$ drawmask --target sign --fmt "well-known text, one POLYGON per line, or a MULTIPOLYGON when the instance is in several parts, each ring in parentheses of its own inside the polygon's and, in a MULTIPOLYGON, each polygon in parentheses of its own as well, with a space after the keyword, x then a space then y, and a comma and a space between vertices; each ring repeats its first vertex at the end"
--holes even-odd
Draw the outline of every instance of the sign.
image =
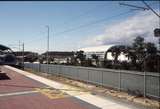
POLYGON ((154 36, 156 37, 160 37, 160 28, 156 28, 154 31, 154 36))

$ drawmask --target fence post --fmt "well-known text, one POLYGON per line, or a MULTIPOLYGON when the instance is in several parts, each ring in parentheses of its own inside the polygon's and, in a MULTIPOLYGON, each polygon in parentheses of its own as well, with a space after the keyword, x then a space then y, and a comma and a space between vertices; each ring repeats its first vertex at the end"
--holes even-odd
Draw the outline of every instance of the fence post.
POLYGON ((31 62, 30 65, 31 63, 31 68, 33 71, 33 66, 31 62))
POLYGON ((59 67, 58 76, 62 75, 60 74, 61 70, 61 66, 59 65, 58 64, 59 67))
POLYGON ((89 68, 87 73, 88 77, 87 80, 88 78, 87 83, 88 85, 89 83, 89 68))
POLYGON ((70 67, 67 66, 68 72, 67 70, 67 74, 70 78, 70 75, 72 78, 72 74, 71 76, 70 73, 70 67))
POLYGON ((144 88, 143 86, 144 90, 143 88, 144 93, 143 91, 144 97, 145 99, 146 95, 146 72, 144 70, 144 88))
POLYGON ((40 73, 41 71, 41 64, 39 62, 39 69, 38 69, 40 73))
POLYGON ((121 70, 119 70, 119 91, 121 91, 121 70))
POLYGON ((102 87, 103 85, 103 70, 102 72, 102 87))
POLYGON ((77 68, 77 80, 81 80, 79 78, 79 68, 77 68))
POLYGON ((146 69, 145 64, 146 66, 145 59, 144 61, 144 84, 143 82, 144 86, 143 89, 143 93, 144 99, 146 96, 146 71, 145 73, 146 69))

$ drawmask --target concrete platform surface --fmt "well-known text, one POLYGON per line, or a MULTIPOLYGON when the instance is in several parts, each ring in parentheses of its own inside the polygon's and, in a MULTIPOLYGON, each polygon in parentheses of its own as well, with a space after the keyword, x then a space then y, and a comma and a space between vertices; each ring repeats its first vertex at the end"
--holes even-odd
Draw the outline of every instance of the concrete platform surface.
POLYGON ((2 66, 2 71, 6 73, 9 78, 9 79, 0 80, 0 109, 144 109, 144 108, 131 105, 115 101, 109 98, 102 97, 97 95, 93 95, 93 94, 87 91, 71 86, 54 81, 35 75, 28 72, 24 71, 8 66, 4 66, 3 68, 2 66))
POLYGON ((0 83, 0 109, 99 109, 99 108, 95 106, 80 100, 67 94, 50 87, 44 84, 27 77, 12 70, 7 69, 3 67, 2 69, 4 74, 5 72, 8 77, 10 78, 2 80, 1 78, 0 83))

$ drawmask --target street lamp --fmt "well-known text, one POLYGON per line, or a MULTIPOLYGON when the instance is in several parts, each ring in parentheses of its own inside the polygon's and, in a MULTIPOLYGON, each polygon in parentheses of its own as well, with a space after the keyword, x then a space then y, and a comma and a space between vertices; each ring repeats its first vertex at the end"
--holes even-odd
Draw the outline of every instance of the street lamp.
POLYGON ((49 71, 49 27, 50 26, 46 25, 48 31, 46 32, 48 33, 47 38, 47 74, 49 71))

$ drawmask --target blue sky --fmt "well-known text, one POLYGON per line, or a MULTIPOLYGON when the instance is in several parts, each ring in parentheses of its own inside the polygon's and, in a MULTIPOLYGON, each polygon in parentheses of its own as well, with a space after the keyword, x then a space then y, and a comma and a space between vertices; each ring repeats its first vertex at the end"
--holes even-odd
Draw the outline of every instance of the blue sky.
MULTIPOLYGON (((54 2, 0 2, 0 34, 1 38, 0 43, 6 45, 8 45, 15 50, 18 50, 18 44, 19 40, 25 44, 25 50, 31 51, 42 52, 46 51, 47 45, 46 47, 47 37, 47 30, 46 25, 50 25, 50 50, 63 51, 69 51, 76 50, 79 48, 88 46, 87 44, 83 43, 101 34, 106 30, 107 26, 111 26, 113 24, 117 24, 124 21, 130 17, 136 15, 139 11, 130 12, 120 16, 115 16, 128 11, 130 8, 124 6, 120 6, 118 1, 110 1, 112 2, 104 1, 96 1, 92 2, 76 1, 65 2, 61 1, 57 2, 53 1, 54 2), (80 28, 79 26, 89 24, 92 22, 106 18, 108 18, 104 22, 100 22, 93 25, 85 26, 80 28)), ((131 2, 126 2, 126 1, 122 3, 136 4, 134 5, 145 6, 141 1, 131 2)), ((156 1, 155 1, 153 2, 147 2, 155 9, 159 8, 156 1)))

